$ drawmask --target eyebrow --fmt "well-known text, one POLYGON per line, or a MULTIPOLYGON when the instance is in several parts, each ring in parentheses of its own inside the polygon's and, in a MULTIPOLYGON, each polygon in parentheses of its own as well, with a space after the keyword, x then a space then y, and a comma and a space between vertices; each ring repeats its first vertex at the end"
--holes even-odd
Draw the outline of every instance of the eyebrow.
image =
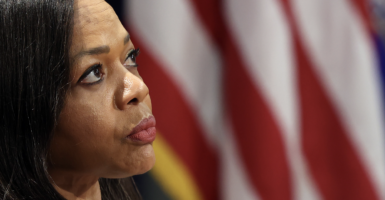
POLYGON ((110 51, 110 47, 108 45, 104 45, 102 46, 101 46, 93 48, 83 51, 80 52, 74 56, 74 60, 76 60, 80 58, 81 57, 88 55, 96 55, 106 53, 107 55, 110 51))
MULTIPOLYGON (((110 47, 108 45, 105 45, 101 46, 93 48, 83 51, 80 52, 74 56, 74 60, 75 60, 81 57, 88 55, 89 55, 108 54, 110 51, 110 47)), ((128 32, 124 39, 124 45, 126 45, 130 40, 130 36, 128 32)))

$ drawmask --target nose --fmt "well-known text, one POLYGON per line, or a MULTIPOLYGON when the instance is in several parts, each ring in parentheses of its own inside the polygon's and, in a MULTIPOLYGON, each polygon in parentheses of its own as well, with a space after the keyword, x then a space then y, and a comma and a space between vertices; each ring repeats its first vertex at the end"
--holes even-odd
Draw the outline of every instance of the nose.
POLYGON ((139 104, 139 103, 144 101, 144 100, 147 96, 149 92, 148 88, 145 84, 142 79, 129 72, 126 72, 121 83, 120 82, 121 87, 120 91, 118 95, 120 97, 116 97, 116 103, 117 107, 121 110, 123 110, 129 106, 139 104))

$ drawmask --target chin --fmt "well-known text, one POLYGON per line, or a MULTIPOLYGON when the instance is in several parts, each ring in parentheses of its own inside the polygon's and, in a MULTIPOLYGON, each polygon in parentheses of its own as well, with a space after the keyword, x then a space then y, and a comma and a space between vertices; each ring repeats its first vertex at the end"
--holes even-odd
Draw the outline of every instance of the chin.
POLYGON ((101 177, 106 178, 124 178, 136 175, 144 174, 145 173, 152 169, 155 163, 155 156, 154 151, 152 147, 152 144, 148 144, 143 146, 142 146, 134 152, 127 158, 127 162, 124 165, 116 166, 112 169, 108 170, 109 172, 103 176, 101 177))
POLYGON ((145 163, 144 163, 138 171, 133 174, 132 173, 132 177, 134 175, 138 175, 143 174, 151 170, 153 167, 155 163, 155 157, 153 157, 150 161, 150 159, 145 163))
POLYGON ((139 166, 138 165, 135 171, 132 175, 136 175, 143 174, 147 172, 152 169, 155 163, 155 154, 153 149, 152 144, 148 144, 150 145, 146 145, 141 153, 141 160, 138 162, 139 166))

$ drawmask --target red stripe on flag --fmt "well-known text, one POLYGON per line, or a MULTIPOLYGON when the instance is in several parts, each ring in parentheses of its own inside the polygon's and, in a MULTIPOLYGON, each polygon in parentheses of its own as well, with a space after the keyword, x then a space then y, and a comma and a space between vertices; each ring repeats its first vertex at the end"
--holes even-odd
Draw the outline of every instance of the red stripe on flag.
POLYGON ((139 71, 146 84, 150 89, 150 93, 153 105, 153 111, 157 121, 157 126, 167 141, 192 174, 204 198, 208 200, 213 200, 218 199, 218 160, 217 156, 206 140, 193 112, 182 96, 179 89, 160 65, 149 53, 136 35, 134 31, 129 31, 132 36, 133 42, 137 47, 142 47, 141 54, 138 58, 140 64, 139 71))
POLYGON ((253 82, 249 76, 244 63, 241 59, 237 50, 238 48, 233 41, 232 37, 227 34, 225 51, 224 55, 225 71, 224 83, 226 92, 225 97, 227 101, 227 106, 234 129, 234 133, 241 156, 246 168, 247 174, 262 200, 288 200, 293 199, 292 184, 282 136, 276 121, 273 116, 265 100, 260 93, 254 86, 253 82))
POLYGON ((347 133, 340 120, 334 107, 320 81, 316 74, 313 70, 314 68, 299 36, 299 31, 291 9, 289 0, 281 0, 283 4, 287 16, 291 24, 294 37, 294 42, 296 55, 301 107, 301 121, 302 147, 312 175, 321 193, 326 200, 339 200, 343 199, 356 200, 373 200, 378 198, 356 151, 351 143, 347 133))

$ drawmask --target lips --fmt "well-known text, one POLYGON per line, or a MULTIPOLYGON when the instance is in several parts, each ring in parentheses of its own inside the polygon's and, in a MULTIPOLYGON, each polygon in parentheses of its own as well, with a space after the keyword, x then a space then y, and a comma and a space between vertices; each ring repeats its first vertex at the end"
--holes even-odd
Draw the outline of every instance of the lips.
POLYGON ((156 136, 156 122, 154 117, 152 116, 142 120, 131 132, 127 137, 133 141, 139 142, 145 144, 150 143, 154 141, 156 136))

